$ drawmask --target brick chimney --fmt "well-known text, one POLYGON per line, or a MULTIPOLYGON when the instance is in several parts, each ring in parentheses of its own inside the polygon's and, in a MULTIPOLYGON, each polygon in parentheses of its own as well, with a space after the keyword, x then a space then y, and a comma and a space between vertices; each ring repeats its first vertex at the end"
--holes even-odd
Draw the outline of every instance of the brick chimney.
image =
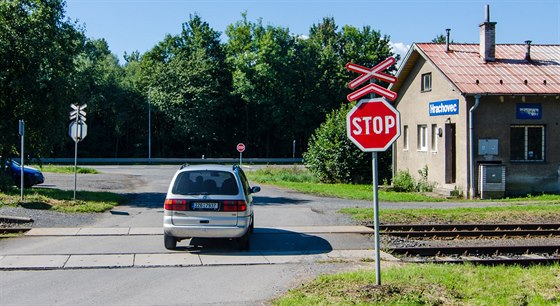
POLYGON ((495 32, 496 22, 490 22, 490 10, 489 5, 486 5, 485 8, 486 15, 485 22, 479 25, 480 31, 480 43, 479 52, 484 62, 495 62, 495 32))

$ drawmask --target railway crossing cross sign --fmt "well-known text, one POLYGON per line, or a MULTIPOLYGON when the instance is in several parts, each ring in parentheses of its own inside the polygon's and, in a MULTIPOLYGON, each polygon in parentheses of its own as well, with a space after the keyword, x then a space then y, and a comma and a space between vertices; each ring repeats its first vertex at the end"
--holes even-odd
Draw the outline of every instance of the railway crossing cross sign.
MULTIPOLYGON (((373 78, 381 80, 390 83, 394 83, 398 80, 395 76, 389 75, 381 72, 396 63, 396 59, 394 57, 390 57, 370 69, 363 66, 352 63, 347 63, 346 68, 351 71, 362 74, 348 84, 349 88, 354 89, 356 88, 365 82, 373 78)), ((371 83, 359 89, 354 91, 347 96, 348 101, 356 101, 366 95, 372 93, 378 94, 392 101, 394 101, 397 97, 397 93, 373 83, 371 83)))

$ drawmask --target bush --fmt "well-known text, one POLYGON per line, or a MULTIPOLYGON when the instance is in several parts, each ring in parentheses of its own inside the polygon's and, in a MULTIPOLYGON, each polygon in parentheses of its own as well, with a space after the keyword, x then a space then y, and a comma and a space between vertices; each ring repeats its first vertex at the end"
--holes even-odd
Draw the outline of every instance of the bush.
POLYGON ((353 104, 343 104, 340 108, 327 115, 326 121, 318 128, 310 138, 308 151, 303 155, 305 165, 322 183, 371 183, 372 179, 371 170, 371 155, 362 151, 353 143, 347 138, 346 127, 346 116, 353 104))
POLYGON ((432 192, 435 186, 435 183, 431 182, 428 181, 428 166, 426 165, 425 164, 424 168, 418 170, 419 176, 420 174, 420 179, 417 183, 416 186, 416 190, 420 192, 432 192))
POLYGON ((405 170, 400 170, 396 173, 395 177, 392 180, 393 185, 393 189, 398 192, 410 192, 415 191, 415 181, 412 177, 408 170, 404 171, 405 170))
POLYGON ((434 190, 435 184, 434 182, 428 182, 428 169, 427 165, 417 171, 421 178, 417 181, 412 177, 408 170, 404 171, 403 170, 399 170, 393 179, 393 189, 398 192, 411 192, 415 191, 420 192, 430 192, 434 190))

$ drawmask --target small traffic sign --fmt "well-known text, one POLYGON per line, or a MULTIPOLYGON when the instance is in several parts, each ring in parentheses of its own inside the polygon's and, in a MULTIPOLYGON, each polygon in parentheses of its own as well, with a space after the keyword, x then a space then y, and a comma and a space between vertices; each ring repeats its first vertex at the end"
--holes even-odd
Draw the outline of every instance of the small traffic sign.
POLYGON ((87 106, 87 104, 85 104, 80 106, 75 104, 72 104, 70 105, 72 109, 76 110, 80 109, 82 110, 86 108, 87 106))
POLYGON ((243 153, 244 152, 246 148, 244 144, 243 143, 239 143, 238 145, 237 143, 237 150, 239 153, 243 153))
POLYGON ((77 121, 72 121, 69 126, 69 136, 76 142, 78 142, 84 139, 87 135, 87 125, 85 122, 81 121, 75 122, 77 121))
POLYGON ((75 117, 79 115, 80 116, 84 116, 82 117, 86 116, 86 112, 85 112, 82 110, 81 109, 78 113, 78 110, 74 110, 69 113, 70 117, 70 119, 75 119, 75 117))
POLYGON ((386 151, 391 145, 400 135, 400 115, 398 111, 384 99, 378 97, 377 99, 363 100, 356 105, 347 115, 347 136, 353 142, 363 151, 370 152, 386 151))
MULTIPOLYGON (((349 88, 354 89, 356 88, 368 80, 372 78, 378 79, 390 83, 395 83, 398 79, 394 76, 380 72, 396 63, 395 57, 390 57, 388 58, 372 68, 369 68, 352 63, 347 63, 346 68, 351 71, 356 72, 362 75, 352 81, 348 84, 349 88)), ((392 101, 396 100, 398 94, 374 83, 370 83, 364 87, 351 93, 347 97, 348 101, 356 101, 367 94, 376 93, 392 101)))

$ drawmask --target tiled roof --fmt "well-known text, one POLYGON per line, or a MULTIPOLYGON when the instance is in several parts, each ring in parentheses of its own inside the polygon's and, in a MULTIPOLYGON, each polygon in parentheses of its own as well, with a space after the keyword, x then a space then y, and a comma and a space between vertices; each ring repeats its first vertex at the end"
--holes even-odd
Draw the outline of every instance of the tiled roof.
POLYGON ((560 94, 560 45, 531 45, 530 61, 525 60, 527 46, 523 44, 496 44, 495 62, 484 63, 479 53, 479 44, 450 44, 450 52, 445 52, 445 44, 425 43, 420 43, 413 46, 414 50, 410 52, 405 61, 416 61, 417 56, 410 56, 414 51, 418 52, 441 71, 456 88, 464 94, 548 94, 560 94))

